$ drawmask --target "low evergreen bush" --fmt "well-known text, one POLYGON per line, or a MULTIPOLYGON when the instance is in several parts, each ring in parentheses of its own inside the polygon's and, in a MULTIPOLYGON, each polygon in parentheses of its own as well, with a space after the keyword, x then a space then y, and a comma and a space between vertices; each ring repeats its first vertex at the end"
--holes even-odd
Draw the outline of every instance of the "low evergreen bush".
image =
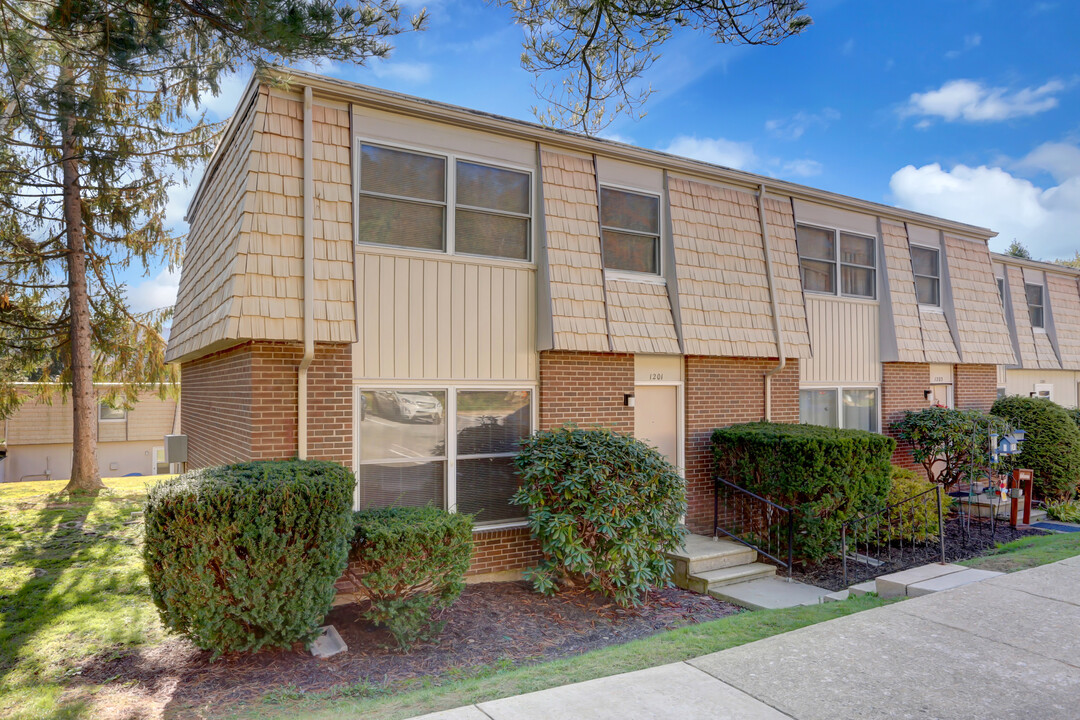
POLYGON ((1066 500, 1074 496, 1080 483, 1080 430, 1066 410, 1049 399, 1018 396, 1007 396, 996 401, 991 412, 1002 417, 1014 427, 1026 431, 1020 454, 1005 459, 1002 464, 1005 470, 1010 471, 1014 468, 1028 468, 1034 471, 1033 484, 1034 496, 1044 500, 1066 500))
POLYGON ((665 584, 673 568, 665 553, 677 549, 683 540, 680 520, 687 508, 685 485, 677 470, 657 451, 632 437, 602 429, 588 430, 569 427, 534 434, 523 442, 516 460, 522 485, 511 501, 527 509, 530 526, 546 557, 540 566, 527 572, 537 591, 552 595, 562 579, 581 580, 590 588, 610 596, 620 605, 636 604, 650 587, 665 584))
POLYGON ((355 586, 355 596, 358 602, 369 601, 363 614, 370 622, 388 629, 401 647, 406 648, 437 635, 446 623, 438 618, 459 597, 465 586, 464 577, 469 567, 473 550, 472 516, 448 512, 434 507, 394 508, 362 511, 355 514, 355 534, 349 558, 347 577, 355 586))
POLYGON ((311 461, 246 463, 198 470, 151 486, 145 509, 144 561, 153 599, 167 628, 185 634, 200 648, 213 651, 215 657, 226 652, 256 651, 264 647, 289 647, 294 643, 312 641, 335 596, 334 584, 345 568, 349 545, 354 477, 348 469, 334 463, 311 461))
POLYGON ((890 486, 890 461, 896 442, 884 435, 858 430, 844 430, 811 425, 799 425, 756 422, 714 430, 712 442, 719 475, 726 480, 794 511, 796 528, 793 555, 800 560, 816 561, 836 551, 840 544, 842 524, 849 518, 884 507, 890 486))
MULTIPOLYGON (((932 492, 927 492, 936 489, 937 484, 919 476, 910 469, 893 466, 891 470, 891 482, 887 502, 891 507, 916 496, 920 496, 918 500, 902 505, 889 513, 891 522, 891 540, 912 540, 923 542, 938 535, 939 521, 937 502, 932 492)), ((955 500, 942 491, 942 517, 947 517, 955 500)))

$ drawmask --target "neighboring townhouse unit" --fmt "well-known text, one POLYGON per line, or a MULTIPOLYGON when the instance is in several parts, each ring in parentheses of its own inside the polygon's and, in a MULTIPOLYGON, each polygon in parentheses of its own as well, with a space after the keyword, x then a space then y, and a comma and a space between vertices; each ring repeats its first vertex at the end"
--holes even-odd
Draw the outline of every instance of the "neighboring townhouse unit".
POLYGON ((988 408, 996 396, 997 366, 1015 361, 986 246, 990 231, 755 175, 291 70, 287 89, 252 79, 188 209, 190 232, 167 357, 182 366, 183 433, 188 436, 190 466, 295 456, 343 461, 357 474, 356 507, 430 503, 478 514, 474 574, 525 567, 537 557, 519 510, 506 502, 518 485, 511 462, 518 438, 569 422, 632 433, 659 447, 686 476, 690 503, 686 522, 693 531, 712 530, 711 432, 716 427, 763 418, 883 431, 906 410, 925 408, 938 396, 957 405, 988 408))
MULTIPOLYGON (((131 475, 150 475, 170 472, 164 453, 164 435, 180 433, 180 407, 177 401, 170 398, 163 400, 154 393, 142 393, 132 409, 115 408, 103 403, 99 405, 97 426, 99 471, 102 477, 115 477, 131 475)), ((73 421, 72 404, 57 391, 50 403, 35 399, 27 401, 10 417, 3 421, 3 438, 6 443, 7 455, 0 465, 0 482, 69 479, 71 470, 73 421)))
POLYGON ((999 394, 1047 397, 1066 407, 1080 407, 1080 283, 1080 269, 994 254, 992 258, 995 278, 998 284, 1000 298, 1005 310, 1016 362, 999 367, 998 381, 999 394))

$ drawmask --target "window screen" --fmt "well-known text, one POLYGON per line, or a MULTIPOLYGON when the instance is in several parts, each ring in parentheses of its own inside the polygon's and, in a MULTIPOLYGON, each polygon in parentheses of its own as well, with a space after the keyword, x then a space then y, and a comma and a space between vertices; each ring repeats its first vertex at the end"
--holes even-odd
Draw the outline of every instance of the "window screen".
POLYGON ((475 514, 477 523, 503 522, 524 518, 523 508, 510 504, 509 499, 517 490, 520 482, 513 460, 521 441, 531 433, 532 416, 531 393, 525 390, 459 390, 457 394, 456 431, 457 448, 456 473, 457 508, 461 512, 475 514))
POLYGON ((1035 284, 1025 284, 1025 291, 1029 314, 1030 322, 1033 328, 1044 328, 1044 309, 1043 286, 1035 284))
POLYGON ((835 261, 836 257, 835 236, 832 231, 803 225, 798 225, 797 230, 797 243, 804 289, 816 292, 835 294, 836 290, 835 274, 836 270, 835 261))
POLYGON ((617 270, 655 274, 660 274, 659 239, 660 209, 658 197, 608 188, 601 188, 601 220, 603 240, 603 259, 605 268, 617 270))
POLYGON ((876 239, 836 230, 797 224, 797 243, 804 290, 854 297, 872 298, 876 297, 876 239), (836 285, 839 276, 839 289, 836 285))
POLYGON ((940 276, 939 251, 936 249, 912 246, 910 248, 917 300, 920 305, 940 306, 940 276))
POLYGON ((359 195, 357 199, 358 219, 358 239, 363 242, 440 251, 445 245, 446 162, 444 158, 365 144, 361 146, 359 195))
POLYGON ((468 162, 457 161, 456 171, 455 250, 462 253, 526 260, 530 258, 530 175, 526 173, 468 162))
POLYGON ((840 232, 840 255, 841 289, 842 294, 850 296, 872 298, 876 297, 876 264, 875 239, 840 232))

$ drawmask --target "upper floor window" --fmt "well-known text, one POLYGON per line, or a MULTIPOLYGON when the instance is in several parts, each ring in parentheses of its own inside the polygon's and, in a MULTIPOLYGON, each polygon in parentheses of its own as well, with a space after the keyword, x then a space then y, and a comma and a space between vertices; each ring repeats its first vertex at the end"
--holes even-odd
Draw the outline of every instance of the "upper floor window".
POLYGON ((1025 284, 1025 291, 1029 314, 1030 322, 1033 328, 1040 329, 1044 329, 1044 307, 1043 286, 1035 284, 1025 284))
POLYGON ((912 245, 910 249, 917 301, 921 305, 940 307, 940 250, 912 245))
POLYGON ((604 267, 608 269, 660 275, 660 197, 602 187, 600 201, 604 267))
POLYGON ((99 420, 126 420, 126 410, 122 408, 113 408, 103 403, 99 405, 99 420))
POLYGON ((997 286, 999 294, 999 300, 1001 304, 1003 309, 1005 308, 1005 282, 1004 278, 996 278, 997 286))
POLYGON ((445 157, 361 143, 357 202, 358 238, 362 242, 398 247, 449 252, 523 260, 530 260, 531 236, 531 179, 529 173, 455 159, 453 178, 448 175, 449 160, 445 157), (453 184, 453 216, 448 218, 449 190, 453 184))
POLYGON ((805 225, 797 225, 797 237, 801 271, 804 289, 815 292, 873 299, 876 295, 876 242, 874 238, 853 234, 848 232, 805 225))

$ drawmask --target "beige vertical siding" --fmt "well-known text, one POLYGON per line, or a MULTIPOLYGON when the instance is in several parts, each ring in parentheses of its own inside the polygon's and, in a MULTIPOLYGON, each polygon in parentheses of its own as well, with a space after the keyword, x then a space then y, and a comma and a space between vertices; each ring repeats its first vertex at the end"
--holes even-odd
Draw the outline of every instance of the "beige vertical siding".
MULTIPOLYGON (((777 351, 756 197, 749 193, 681 178, 672 177, 669 187, 671 218, 685 350, 686 354, 753 357, 776 357, 777 351)), ((794 292, 792 273, 797 273, 797 260, 794 248, 794 228, 790 205, 785 213, 780 202, 770 200, 766 215, 773 236, 773 257, 777 265, 776 275, 784 280, 778 287, 788 357, 810 357, 810 347, 801 295, 794 292)))
POLYGON ((607 308, 609 314, 612 350, 616 352, 674 354, 680 352, 671 312, 670 302, 666 285, 661 283, 616 279, 607 279, 607 308))
POLYGON ((1046 272, 1046 287, 1054 322, 1054 328, 1063 367, 1070 369, 1080 369, 1080 294, 1076 277, 1060 275, 1050 272, 1046 272))
POLYGON ((989 252, 984 242, 945 236, 946 253, 957 323, 957 331, 963 362, 975 364, 1012 364, 1015 360, 1011 342, 990 261, 989 252))
POLYGON ((606 312, 604 302, 604 278, 600 247, 600 235, 595 175, 591 160, 580 156, 551 152, 543 149, 541 156, 548 265, 549 271, 554 346, 557 349, 602 352, 609 351, 606 312))
POLYGON ((1034 391, 1035 384, 1049 384, 1053 386, 1052 397, 1054 402, 1067 407, 1078 407, 1077 384, 1080 380, 1080 373, 1068 370, 1007 369, 1005 385, 1007 394, 1027 396, 1034 391))
POLYGON ((357 378, 530 380, 535 378, 535 270, 528 266, 520 267, 441 256, 422 258, 358 251, 356 257, 359 293, 360 340, 354 346, 354 373, 357 378))
POLYGON ((807 317, 814 350, 814 357, 799 363, 800 381, 807 383, 864 383, 877 384, 881 382, 881 366, 879 352, 879 311, 876 303, 854 302, 836 298, 808 295, 806 301, 807 317))
POLYGON ((1040 367, 1036 348, 1034 335, 1029 316, 1026 298, 1024 278, 1022 268, 1014 266, 1006 266, 1006 280, 1009 286, 1013 308, 1013 314, 1021 357, 1017 359, 1022 368, 1035 369, 1040 367))
POLYGON ((881 225, 884 250, 884 263, 887 273, 897 344, 899 362, 925 362, 925 357, 922 334, 922 324, 914 288, 914 277, 912 271, 907 233, 904 227, 883 221, 881 225))
MULTIPOLYGON (((73 426, 72 405, 57 393, 51 404, 34 400, 24 403, 6 422, 6 439, 9 446, 24 445, 71 443, 73 426)), ((162 400, 152 393, 143 393, 133 409, 129 411, 125 420, 98 421, 98 439, 100 443, 107 443, 140 440, 162 440, 165 435, 172 433, 177 401, 170 398, 162 400)))

